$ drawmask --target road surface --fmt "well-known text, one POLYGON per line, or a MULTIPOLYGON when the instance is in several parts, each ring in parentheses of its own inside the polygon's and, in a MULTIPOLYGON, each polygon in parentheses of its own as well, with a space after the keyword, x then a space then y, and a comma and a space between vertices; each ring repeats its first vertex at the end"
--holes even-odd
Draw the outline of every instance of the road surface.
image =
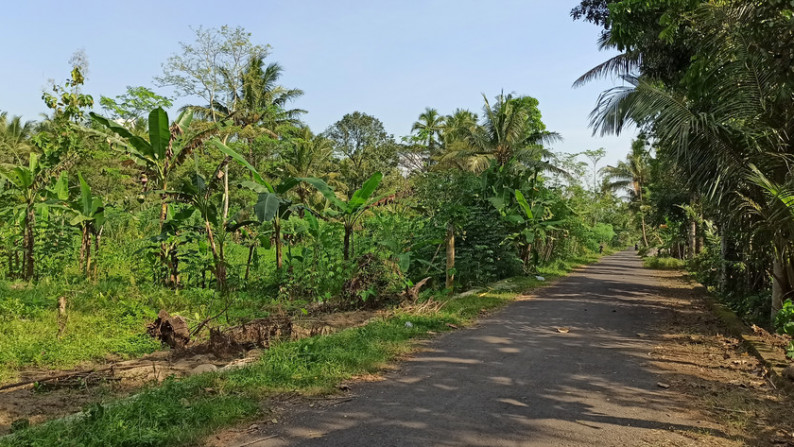
POLYGON ((651 366, 651 352, 656 342, 647 334, 670 310, 663 305, 664 288, 651 270, 642 269, 640 260, 631 250, 604 258, 601 262, 588 266, 480 321, 474 328, 457 331, 430 342, 425 350, 403 363, 381 382, 351 384, 351 398, 313 404, 301 403, 278 417, 278 421, 228 445, 246 445, 250 447, 301 446, 676 446, 693 445, 686 431, 720 431, 687 410, 683 397, 659 384, 665 378, 651 366))

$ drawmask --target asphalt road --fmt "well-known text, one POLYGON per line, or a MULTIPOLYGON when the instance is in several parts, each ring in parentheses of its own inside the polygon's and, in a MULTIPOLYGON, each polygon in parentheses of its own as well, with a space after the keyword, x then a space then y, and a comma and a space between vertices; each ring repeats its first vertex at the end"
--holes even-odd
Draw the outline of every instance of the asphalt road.
POLYGON ((248 438, 235 440, 235 444, 251 447, 294 446, 631 446, 692 445, 682 432, 707 429, 686 407, 682 397, 657 385, 664 378, 649 365, 655 337, 648 337, 649 327, 670 311, 659 301, 665 290, 651 271, 642 269, 639 258, 630 250, 603 259, 481 321, 476 327, 451 333, 431 342, 426 350, 405 362, 380 382, 352 384, 351 399, 296 406, 248 438))

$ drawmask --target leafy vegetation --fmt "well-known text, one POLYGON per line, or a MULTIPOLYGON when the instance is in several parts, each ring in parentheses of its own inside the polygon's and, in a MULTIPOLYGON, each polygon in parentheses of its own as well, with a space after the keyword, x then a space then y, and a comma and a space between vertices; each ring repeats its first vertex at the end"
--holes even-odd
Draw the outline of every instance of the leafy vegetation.
POLYGON ((748 319, 769 327, 786 299, 794 294, 792 185, 791 102, 794 15, 789 1, 751 1, 669 0, 650 2, 641 0, 585 1, 572 11, 572 16, 604 27, 600 45, 621 52, 583 75, 577 85, 605 75, 618 75, 625 84, 602 93, 592 114, 592 127, 596 133, 619 133, 633 123, 643 132, 625 162, 608 169, 609 186, 627 189, 635 221, 641 225, 643 249, 686 260, 696 277, 748 319))
POLYGON ((675 270, 682 269, 686 267, 685 261, 676 258, 670 257, 648 257, 644 258, 643 263, 645 267, 653 269, 666 270, 675 270))
MULTIPOLYGON (((0 440, 0 446, 28 447, 49 445, 80 446, 126 445, 132 446, 191 445, 213 430, 257 415, 259 410, 258 400, 282 392, 301 392, 307 394, 322 394, 334 391, 341 382, 357 375, 376 373, 387 362, 413 349, 412 341, 436 333, 450 330, 450 326, 468 324, 485 310, 495 309, 514 299, 517 294, 540 284, 534 277, 524 277, 510 283, 508 287, 454 298, 444 295, 435 296, 443 305, 439 310, 417 313, 397 312, 394 316, 373 322, 363 327, 349 329, 332 335, 279 344, 267 351, 259 362, 251 366, 223 373, 202 374, 181 380, 170 379, 159 386, 149 388, 127 399, 90 406, 81 417, 65 420, 57 420, 22 430, 0 440)), ((593 261, 598 258, 592 255, 567 262, 560 261, 540 271, 550 280, 566 273, 579 263, 593 261)))
MULTIPOLYGON (((785 334, 791 337, 794 337, 794 303, 790 300, 786 300, 783 305, 782 309, 777 313, 775 320, 775 326, 779 334, 785 334)), ((794 358, 794 341, 789 343, 787 350, 787 355, 792 358, 794 358)))
POLYGON ((43 97, 52 114, 33 124, 0 114, 0 236, 5 242, 0 249, 0 382, 11 382, 22 368, 70 368, 85 362, 141 356, 161 348, 144 330, 161 309, 183 317, 197 338, 206 326, 229 326, 278 313, 292 314, 390 306, 409 299, 449 299, 440 312, 424 315, 401 315, 326 338, 282 344, 271 350, 257 366, 239 372, 173 381, 147 389, 132 399, 90 408, 80 418, 22 430, 8 441, 12 445, 161 445, 190 443, 209 430, 256 413, 255 399, 279 390, 327 391, 350 375, 372 371, 408 347, 407 340, 469 320, 481 311, 508 301, 515 293, 493 292, 451 300, 452 293, 516 276, 522 289, 537 284, 536 274, 552 278, 595 253, 628 245, 637 238, 624 201, 611 189, 597 188, 598 170, 591 175, 576 154, 555 154, 549 146, 561 137, 546 128, 536 98, 502 92, 492 101, 485 95, 482 116, 460 109, 447 116, 430 107, 420 114, 409 135, 396 140, 376 117, 355 110, 320 133, 300 121, 304 110, 289 108, 302 90, 280 86, 281 65, 266 62, 268 46, 255 44, 243 28, 195 29, 195 42, 182 45, 183 52, 168 59, 157 84, 202 101, 169 115, 174 99, 158 95, 147 87, 128 87, 125 94, 100 99, 104 113, 93 112, 93 97, 83 92, 85 66, 78 59, 67 80, 43 97))

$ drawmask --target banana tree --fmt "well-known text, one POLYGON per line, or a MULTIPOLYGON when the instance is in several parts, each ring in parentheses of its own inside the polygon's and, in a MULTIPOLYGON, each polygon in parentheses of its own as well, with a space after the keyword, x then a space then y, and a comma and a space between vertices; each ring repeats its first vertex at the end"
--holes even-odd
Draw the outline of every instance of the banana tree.
POLYGON ((217 139, 210 141, 220 151, 247 169, 251 174, 253 180, 240 182, 240 185, 258 193, 257 201, 254 206, 254 212, 259 223, 271 222, 273 229, 273 239, 276 252, 277 269, 281 269, 283 265, 283 242, 281 238, 281 223, 283 219, 287 219, 295 208, 291 201, 286 197, 286 193, 298 184, 298 180, 289 178, 283 181, 275 188, 263 178, 256 168, 249 163, 244 157, 217 139))
POLYGON ((90 187, 79 172, 78 177, 80 188, 80 194, 77 200, 67 202, 66 206, 73 215, 69 225, 75 226, 80 228, 81 232, 80 263, 86 276, 89 274, 91 265, 91 239, 93 235, 94 241, 95 251, 99 251, 100 240, 102 228, 105 222, 105 204, 101 198, 93 195, 90 187))
POLYGON ((11 215, 13 220, 18 221, 22 230, 23 247, 22 278, 26 280, 32 279, 35 271, 34 263, 36 208, 47 207, 55 202, 47 201, 47 197, 59 200, 65 200, 68 196, 68 189, 66 173, 62 163, 51 165, 40 159, 36 153, 30 153, 28 166, 19 165, 0 170, 0 176, 10 187, 10 193, 12 204, 3 208, 0 212, 11 215))
POLYGON ((166 221, 167 209, 168 174, 185 160, 185 156, 196 146, 197 140, 185 137, 185 131, 193 120, 193 111, 182 112, 174 122, 169 125, 168 114, 161 108, 156 108, 149 113, 148 120, 148 141, 140 136, 133 134, 130 130, 114 121, 94 113, 90 114, 94 121, 102 125, 126 141, 125 146, 127 156, 145 169, 148 173, 153 175, 161 192, 161 203, 160 226, 166 221))
MULTIPOLYGON (((160 217, 160 227, 161 233, 168 214, 168 178, 171 171, 184 161, 189 152, 199 144, 205 136, 201 136, 192 138, 185 135, 185 130, 189 127, 193 117, 192 111, 182 112, 174 122, 169 125, 169 119, 167 113, 161 108, 156 108, 149 113, 148 120, 148 140, 133 133, 128 129, 114 121, 94 113, 90 114, 93 120, 122 138, 120 142, 125 147, 125 153, 129 158, 142 167, 145 172, 153 176, 160 193, 161 206, 160 217)), ((171 275, 165 282, 174 287, 178 286, 179 278, 172 273, 177 270, 174 265, 175 254, 169 252, 167 244, 163 244, 161 248, 161 261, 168 266, 171 275)))
POLYGON ((361 188, 355 191, 350 199, 346 202, 338 198, 334 192, 323 180, 316 178, 303 178, 297 179, 311 185, 319 191, 340 214, 342 222, 344 226, 344 247, 343 252, 345 261, 349 260, 351 256, 351 248, 353 240, 353 231, 356 224, 363 215, 377 200, 372 198, 372 195, 379 185, 382 180, 383 176, 381 172, 375 172, 369 179, 365 181, 361 188))
POLYGON ((186 212, 190 214, 198 212, 202 220, 209 248, 213 257, 214 271, 219 291, 227 292, 227 275, 225 254, 223 237, 219 240, 214 230, 218 225, 222 227, 223 234, 227 234, 253 222, 247 221, 229 224, 219 217, 223 209, 223 200, 213 196, 214 181, 218 179, 226 166, 226 159, 220 165, 209 182, 200 173, 196 172, 192 175, 190 181, 183 183, 179 189, 171 194, 176 200, 189 206, 186 212))
POLYGON ((553 214, 545 201, 537 200, 530 204, 519 189, 513 191, 519 210, 518 214, 510 207, 503 208, 500 212, 507 223, 511 224, 515 230, 508 236, 516 245, 526 271, 531 271, 531 265, 537 265, 540 255, 536 246, 539 240, 546 240, 550 232, 560 229, 556 226, 563 222, 559 220, 552 220, 553 214))

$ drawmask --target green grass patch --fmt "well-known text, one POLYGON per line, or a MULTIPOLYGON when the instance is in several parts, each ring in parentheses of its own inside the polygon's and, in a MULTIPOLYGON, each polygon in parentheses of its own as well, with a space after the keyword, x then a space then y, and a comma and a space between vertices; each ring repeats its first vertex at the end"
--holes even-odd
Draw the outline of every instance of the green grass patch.
POLYGON ((62 446, 66 447, 119 445, 128 447, 193 445, 217 429, 255 417, 259 414, 259 401, 271 395, 283 392, 298 392, 304 394, 325 394, 334 392, 341 382, 357 375, 376 373, 390 361, 413 350, 415 340, 449 330, 449 324, 463 325, 469 323, 484 310, 491 310, 501 307, 515 299, 517 293, 524 292, 565 274, 576 266, 596 260, 597 255, 549 265, 538 272, 547 280, 541 281, 532 276, 513 279, 497 288, 483 290, 460 297, 434 297, 445 302, 438 312, 419 314, 398 313, 392 317, 330 335, 277 344, 264 354, 260 361, 248 367, 223 373, 211 373, 180 379, 171 379, 159 386, 152 386, 131 397, 88 407, 82 416, 52 421, 24 429, 0 439, 0 447, 62 446))
POLYGON ((668 257, 643 257, 643 263, 644 267, 653 269, 664 270, 677 270, 685 268, 685 261, 676 258, 668 257))
MULTIPOLYGON (((227 304, 215 291, 197 288, 174 291, 152 286, 141 286, 109 280, 105 280, 92 284, 81 280, 73 283, 46 281, 33 285, 27 283, 0 281, 0 384, 14 380, 19 369, 30 367, 58 369, 73 367, 88 361, 101 361, 108 358, 117 359, 135 358, 159 349, 161 344, 145 334, 145 324, 154 320, 160 308, 184 316, 190 324, 195 324, 210 315, 215 315, 227 304), (64 296, 67 302, 67 314, 64 330, 60 330, 58 311, 58 298, 64 296)), ((232 293, 229 298, 228 321, 267 317, 271 309, 302 305, 297 302, 277 303, 271 298, 244 291, 232 293)))

